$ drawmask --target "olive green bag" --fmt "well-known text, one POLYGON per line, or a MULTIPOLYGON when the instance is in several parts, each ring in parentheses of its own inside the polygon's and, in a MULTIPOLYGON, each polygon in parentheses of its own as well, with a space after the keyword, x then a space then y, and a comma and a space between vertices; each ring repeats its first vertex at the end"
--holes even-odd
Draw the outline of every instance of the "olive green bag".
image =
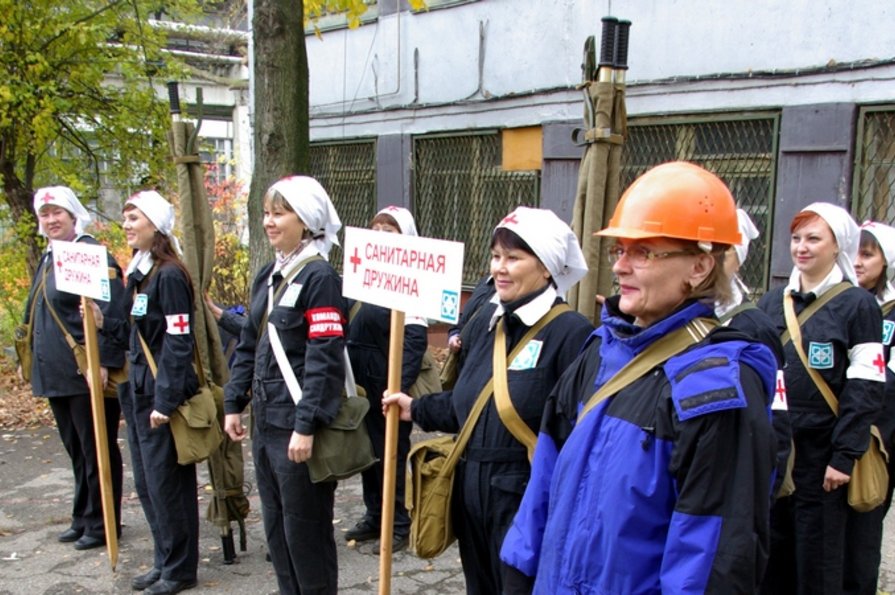
MULTIPOLYGON (((169 421, 170 428, 175 444, 179 465, 187 465, 202 462, 217 450, 223 439, 223 433, 217 415, 216 400, 223 401, 223 389, 215 384, 207 381, 202 367, 198 360, 198 353, 194 350, 194 363, 200 386, 199 391, 180 405, 171 415, 169 421)), ((157 375, 157 366, 145 340, 138 331, 143 351, 154 379, 157 375)))

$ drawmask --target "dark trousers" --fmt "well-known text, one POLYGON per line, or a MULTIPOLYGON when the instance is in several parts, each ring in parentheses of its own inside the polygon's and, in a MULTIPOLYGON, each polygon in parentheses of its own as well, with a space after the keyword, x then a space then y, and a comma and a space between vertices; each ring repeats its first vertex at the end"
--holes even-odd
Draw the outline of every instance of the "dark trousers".
POLYGON ((150 427, 149 418, 153 408, 153 398, 149 395, 135 395, 129 388, 119 392, 128 430, 128 439, 131 453, 135 486, 154 540, 154 567, 161 570, 161 578, 166 580, 191 581, 197 579, 199 528, 196 476, 196 465, 178 465, 175 445, 169 426, 165 424, 155 430, 150 427))
MULTIPOLYGON (((385 448, 385 417, 381 412, 381 405, 374 399, 365 418, 365 423, 372 443, 374 454, 380 461, 362 473, 363 497, 366 509, 366 515, 375 526, 381 525, 384 462, 385 448)), ((412 429, 412 422, 400 421, 398 427, 394 517, 394 534, 406 536, 409 532, 410 520, 405 503, 407 460, 410 447, 410 436, 412 429)))
POLYGON ((832 431, 823 429, 794 429, 793 435, 796 451, 793 479, 797 490, 792 496, 779 500, 772 511, 771 542, 771 557, 762 589, 763 593, 796 593, 800 595, 841 594, 843 585, 843 569, 846 545, 846 521, 848 510, 846 485, 829 493, 823 490, 823 481, 826 468, 831 456, 832 431))
POLYGON ((252 439, 254 461, 268 550, 276 573, 280 595, 325 595, 338 593, 338 567, 333 525, 333 511, 336 482, 311 483, 307 465, 294 463, 288 459, 288 444, 293 432, 268 426, 260 429, 256 426, 252 439))
MULTIPOLYGON (((66 397, 51 397, 49 401, 63 445, 71 460, 75 483, 71 528, 83 529, 84 534, 93 537, 104 538, 105 534, 93 418, 89 394, 66 397)), ((121 412, 118 399, 104 399, 105 421, 105 432, 108 444, 109 458, 116 523, 116 531, 120 533, 122 489, 122 457, 117 441, 121 412)))
POLYGON ((895 456, 889 460, 889 483, 887 497, 884 503, 876 509, 865 513, 861 513, 849 508, 847 520, 843 593, 850 595, 876 595, 881 555, 884 519, 891 505, 895 483, 895 456))
POLYGON ((486 451, 490 454, 503 449, 476 449, 468 448, 465 455, 467 459, 461 462, 456 471, 452 512, 452 520, 457 538, 468 595, 489 595, 503 592, 502 575, 505 571, 499 557, 499 553, 505 536, 519 507, 527 480, 530 474, 527 459, 522 462, 490 462, 476 460, 479 454, 486 451))

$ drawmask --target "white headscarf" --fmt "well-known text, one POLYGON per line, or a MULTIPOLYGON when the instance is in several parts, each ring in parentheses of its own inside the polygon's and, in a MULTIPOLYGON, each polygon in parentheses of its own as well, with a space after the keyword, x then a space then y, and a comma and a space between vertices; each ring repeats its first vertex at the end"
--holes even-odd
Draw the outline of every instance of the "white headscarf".
POLYGON ((587 271, 587 265, 577 239, 569 226, 550 210, 525 207, 518 207, 498 224, 495 229, 505 228, 515 233, 529 245, 537 257, 550 273, 559 293, 563 294, 573 285, 583 278, 587 271))
MULTIPOLYGON (((173 206, 155 190, 137 192, 126 201, 125 205, 132 205, 142 212, 156 228, 159 232, 168 237, 175 251, 178 255, 182 254, 179 242, 173 232, 175 221, 175 214, 173 206)), ((152 260, 148 250, 138 252, 132 259, 127 268, 126 274, 130 274, 133 270, 138 268, 145 273, 151 266, 152 260)))
POLYGON ((878 222, 870 221, 866 221, 861 226, 861 230, 866 231, 873 235, 880 247, 889 269, 895 268, 895 228, 878 222))
POLYGON ((284 178, 272 185, 269 191, 277 191, 288 203, 311 233, 313 237, 313 241, 322 255, 327 258, 333 245, 339 245, 337 234, 342 225, 336 210, 327 193, 318 181, 311 177, 295 175, 284 178))
POLYGON ((742 237, 741 243, 733 245, 739 262, 741 266, 747 258, 750 241, 759 237, 759 230, 758 230, 745 210, 737 208, 737 213, 738 225, 740 233, 742 237))
POLYGON ((376 216, 383 214, 388 215, 395 219, 403 235, 418 236, 418 233, 413 215, 408 209, 392 205, 380 210, 376 216))
MULTIPOLYGON (((861 231, 866 231, 874 236, 883 254, 887 267, 887 272, 891 275, 893 270, 895 270, 895 228, 881 223, 871 221, 867 221, 861 225, 861 231)), ((890 281, 886 281, 885 293, 881 296, 876 297, 882 303, 895 298, 895 288, 890 281)))
POLYGON ((822 218, 831 229, 838 244, 838 251, 836 262, 845 278, 857 286, 857 278, 853 263, 857 257, 860 240, 860 229, 848 211, 834 204, 825 202, 815 202, 803 208, 802 212, 813 212, 822 218))
MULTIPOLYGON (((69 212, 75 219, 75 232, 78 236, 83 234, 85 227, 91 222, 91 217, 71 189, 65 186, 54 186, 37 189, 34 196, 33 206, 35 214, 39 214, 40 208, 47 205, 54 205, 62 208, 69 212)), ((43 226, 39 222, 39 230, 40 234, 46 236, 43 226)))

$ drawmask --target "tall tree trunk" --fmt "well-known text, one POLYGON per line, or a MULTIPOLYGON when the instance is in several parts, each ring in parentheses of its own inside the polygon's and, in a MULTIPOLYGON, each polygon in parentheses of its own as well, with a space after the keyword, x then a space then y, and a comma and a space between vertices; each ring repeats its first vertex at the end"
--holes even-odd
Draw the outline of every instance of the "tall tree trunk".
POLYGON ((252 18, 254 50, 254 101, 253 108, 254 130, 254 162, 248 202, 250 248, 250 269, 253 276, 270 258, 271 253, 263 227, 263 197, 268 187, 283 176, 308 172, 309 130, 308 68, 303 21, 303 2, 292 0, 255 0, 252 18))
POLYGON ((11 149, 14 141, 10 139, 4 139, 0 146, 0 173, 3 179, 3 190, 15 228, 15 232, 19 241, 28 246, 27 263, 31 276, 36 270, 40 255, 40 249, 38 245, 36 229, 33 224, 26 227, 22 225, 23 220, 29 217, 31 222, 35 221, 36 217, 32 210, 33 206, 33 178, 36 160, 33 155, 27 155, 25 162, 25 180, 21 179, 16 170, 15 151, 11 149))

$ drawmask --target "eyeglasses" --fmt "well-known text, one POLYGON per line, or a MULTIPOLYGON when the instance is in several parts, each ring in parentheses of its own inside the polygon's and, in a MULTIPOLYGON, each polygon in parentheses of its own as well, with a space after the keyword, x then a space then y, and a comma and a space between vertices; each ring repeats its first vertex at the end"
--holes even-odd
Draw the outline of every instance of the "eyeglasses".
POLYGON ((617 262, 625 255, 629 264, 635 268, 646 268, 652 261, 682 255, 694 255, 698 253, 694 250, 683 250, 659 252, 655 252, 644 246, 640 245, 634 245, 627 248, 619 245, 616 245, 609 248, 607 252, 609 262, 612 266, 617 262))

